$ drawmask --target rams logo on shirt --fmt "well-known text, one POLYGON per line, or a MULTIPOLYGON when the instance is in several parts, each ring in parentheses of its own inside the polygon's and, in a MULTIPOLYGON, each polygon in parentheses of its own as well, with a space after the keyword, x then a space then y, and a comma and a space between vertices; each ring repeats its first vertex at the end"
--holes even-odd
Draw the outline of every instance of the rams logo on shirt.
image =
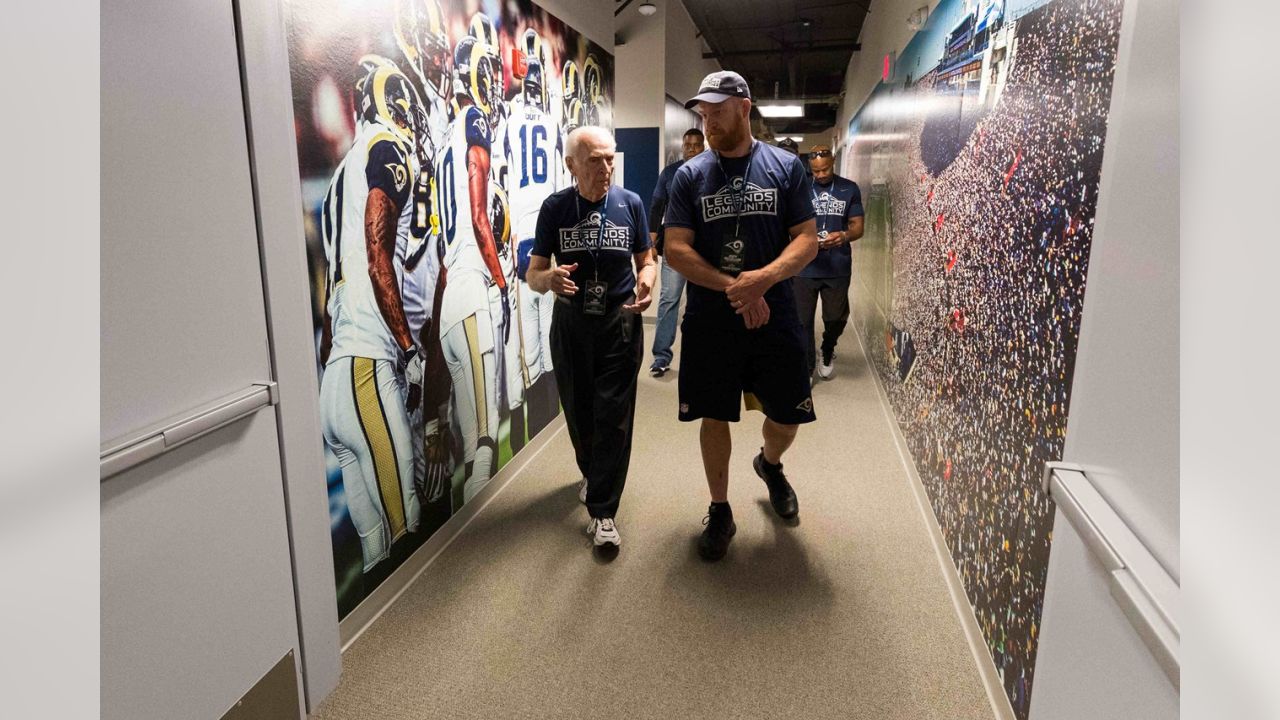
POLYGON ((601 215, 600 211, 593 211, 571 228, 563 228, 559 229, 560 253, 595 250, 631 253, 631 227, 618 225, 606 219, 603 234, 600 227, 601 215), (597 241, 601 244, 597 247, 597 241))
POLYGON ((847 205, 847 201, 841 200, 827 192, 823 192, 815 196, 813 205, 816 215, 822 215, 843 216, 847 205))
POLYGON ((733 217, 735 213, 734 200, 741 197, 741 215, 777 215, 777 188, 763 188, 751 182, 746 182, 744 190, 741 178, 734 178, 734 185, 723 186, 713 194, 701 197, 703 222, 710 222, 726 217, 733 217))
POLYGON ((736 254, 742 253, 745 245, 744 241, 740 239, 736 239, 726 243, 726 246, 729 251, 736 254))

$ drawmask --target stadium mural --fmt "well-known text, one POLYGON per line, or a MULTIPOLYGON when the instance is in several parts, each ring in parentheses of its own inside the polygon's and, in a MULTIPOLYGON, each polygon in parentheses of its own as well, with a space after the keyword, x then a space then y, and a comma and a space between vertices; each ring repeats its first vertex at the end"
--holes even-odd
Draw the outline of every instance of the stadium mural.
POLYGON ((1053 518, 1050 500, 1038 487, 1043 464, 1062 455, 1121 20, 1123 0, 942 0, 850 123, 842 155, 843 173, 861 183, 866 200, 866 234, 856 247, 857 325, 872 349, 873 358, 1013 708, 1020 719, 1028 714, 1053 518))
POLYGON ((551 296, 532 293, 524 279, 538 211, 545 196, 571 182, 563 162, 564 136, 578 124, 612 125, 613 57, 559 20, 524 0, 290 0, 286 5, 294 108, 313 309, 339 613, 343 618, 560 412, 548 351, 551 296))

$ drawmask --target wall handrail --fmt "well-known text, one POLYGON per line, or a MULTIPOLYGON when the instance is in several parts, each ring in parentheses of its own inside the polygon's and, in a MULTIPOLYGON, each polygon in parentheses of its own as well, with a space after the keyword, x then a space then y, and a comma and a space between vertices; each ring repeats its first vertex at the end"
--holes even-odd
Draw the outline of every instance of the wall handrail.
POLYGON ((1090 481, 1081 467, 1064 463, 1048 463, 1045 469, 1044 479, 1045 487, 1091 552, 1107 571, 1110 594, 1174 687, 1180 690, 1179 629, 1177 618, 1179 586, 1090 481))
POLYGON ((100 448, 100 482, 157 457, 177 447, 251 415, 260 409, 278 404, 278 388, 275 382, 253 383, 243 390, 227 395, 128 435, 102 444, 100 448))

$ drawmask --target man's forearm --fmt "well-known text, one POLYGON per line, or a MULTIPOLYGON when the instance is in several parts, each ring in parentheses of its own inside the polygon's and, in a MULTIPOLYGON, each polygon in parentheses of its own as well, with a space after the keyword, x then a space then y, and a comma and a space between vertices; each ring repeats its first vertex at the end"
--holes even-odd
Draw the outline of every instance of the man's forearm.
POLYGON ((546 283, 546 273, 529 268, 526 272, 526 281, 530 288, 537 293, 544 293, 549 289, 546 283))
POLYGON ((668 234, 665 250, 665 256, 668 264, 689 282, 721 293, 733 282, 733 278, 713 267, 686 242, 673 242, 668 234))
POLYGON ((818 247, 815 234, 807 231, 795 236, 778 258, 764 268, 768 274, 772 285, 796 275, 816 257, 818 251, 818 247))
POLYGON ((393 200, 380 189, 375 188, 369 194, 366 210, 364 227, 369 263, 368 270, 375 299, 383 318, 401 349, 406 350, 414 344, 404 312, 393 260, 399 212, 393 200))

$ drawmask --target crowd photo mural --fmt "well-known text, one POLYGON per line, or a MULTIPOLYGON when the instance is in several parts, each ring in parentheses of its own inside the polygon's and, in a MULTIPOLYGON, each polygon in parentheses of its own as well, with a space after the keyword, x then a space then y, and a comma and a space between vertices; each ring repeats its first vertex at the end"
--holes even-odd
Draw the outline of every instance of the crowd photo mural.
POLYGON ((865 338, 967 594, 1017 717, 1027 719, 1052 531, 1052 501, 1039 487, 1043 464, 1062 457, 1122 13, 1122 0, 942 0, 901 55, 885 59, 885 77, 851 121, 842 154, 843 172, 863 186, 868 220, 854 257, 859 330, 865 338))
POLYGON ((532 292, 525 279, 538 211, 546 196, 572 183, 563 163, 566 134, 579 124, 612 127, 613 56, 528 0, 288 0, 286 9, 295 121, 309 266, 339 614, 343 618, 465 503, 480 493, 503 465, 560 412, 548 347, 552 297, 532 292))

